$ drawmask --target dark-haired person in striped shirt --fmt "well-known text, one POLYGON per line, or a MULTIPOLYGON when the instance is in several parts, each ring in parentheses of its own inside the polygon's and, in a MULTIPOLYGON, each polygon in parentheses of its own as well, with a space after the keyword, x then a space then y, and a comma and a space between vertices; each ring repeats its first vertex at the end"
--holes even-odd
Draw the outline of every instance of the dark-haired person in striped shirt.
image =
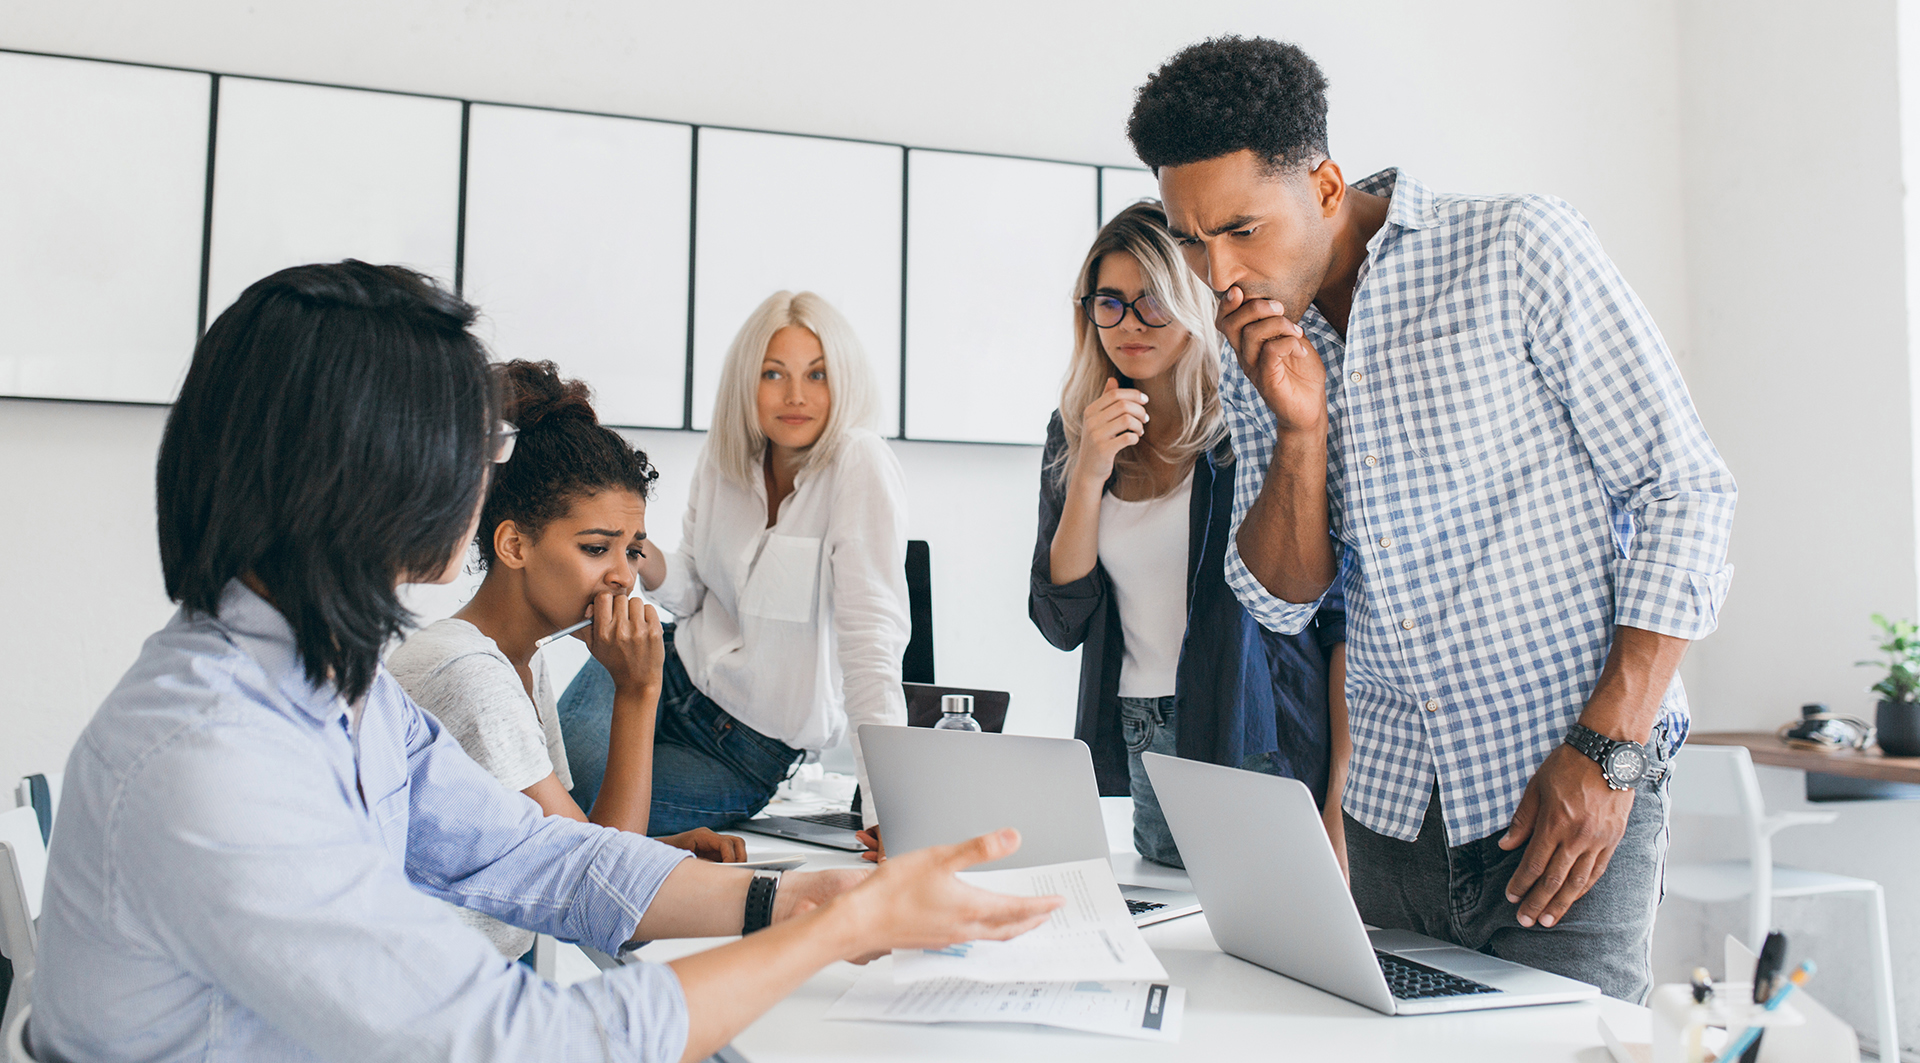
POLYGON ((1441 194, 1392 169, 1350 184, 1327 152, 1325 76, 1295 45, 1228 36, 1192 46, 1171 59, 1141 88, 1128 128, 1136 152, 1157 173, 1170 225, 1192 268, 1221 298, 1217 322, 1231 348, 1220 390, 1238 459, 1234 530, 1225 561, 1228 581, 1254 616, 1274 631, 1300 631, 1336 583, 1346 597, 1351 760, 1343 803, 1354 896, 1368 923, 1424 933, 1597 984, 1610 995, 1637 1001, 1649 990, 1651 933, 1666 845, 1665 763, 1686 735, 1688 713, 1676 670, 1689 641, 1712 632, 1731 574, 1724 557, 1737 494, 1653 321, 1576 210, 1551 196, 1441 194))

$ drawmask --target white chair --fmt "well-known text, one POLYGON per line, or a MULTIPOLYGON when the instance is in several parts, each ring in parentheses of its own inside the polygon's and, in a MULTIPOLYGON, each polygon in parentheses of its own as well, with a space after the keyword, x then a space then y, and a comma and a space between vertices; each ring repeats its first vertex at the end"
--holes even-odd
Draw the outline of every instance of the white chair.
POLYGON ((17 808, 0 814, 0 952, 12 963, 14 984, 8 995, 5 1011, 0 1014, 0 1030, 10 1029, 14 1014, 26 1004, 25 986, 34 969, 37 940, 36 921, 40 911, 47 861, 36 814, 32 808, 17 808))
MULTIPOLYGON (((4 1044, 4 1063, 37 1063, 25 1045, 25 1033, 31 1008, 23 1002, 15 1011, 12 1019, 0 1025, 0 1044, 4 1044)), ((24 980, 16 979, 11 991, 25 1001, 31 977, 24 980)))
POLYGON ((1774 898, 1855 892, 1865 894, 1871 905, 1872 972, 1875 983, 1881 1059, 1899 1059, 1884 891, 1878 882, 1823 872, 1774 865, 1771 838, 1787 827, 1832 823, 1838 816, 1833 812, 1785 812, 1767 816, 1748 750, 1741 746, 1685 746, 1672 762, 1670 789, 1673 813, 1741 819, 1747 840, 1748 859, 1710 862, 1667 862, 1665 883, 1668 894, 1709 904, 1747 898, 1749 906, 1748 944, 1757 951, 1771 927, 1774 898))
POLYGON ((57 810, 62 788, 63 774, 58 772, 25 776, 18 784, 16 790, 16 802, 18 806, 34 808, 39 818, 43 840, 50 842, 50 832, 57 810))

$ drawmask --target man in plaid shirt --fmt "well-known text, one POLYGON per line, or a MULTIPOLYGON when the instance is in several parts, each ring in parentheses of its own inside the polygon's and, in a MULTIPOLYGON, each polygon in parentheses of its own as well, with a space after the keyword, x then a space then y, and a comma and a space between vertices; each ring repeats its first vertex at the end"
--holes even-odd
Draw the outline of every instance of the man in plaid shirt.
POLYGON ((1351 764, 1342 802, 1353 893, 1367 923, 1416 931, 1599 985, 1607 994, 1638 1002, 1650 988, 1650 941, 1667 841, 1666 762, 1687 733, 1687 704, 1676 671, 1688 642, 1713 631, 1732 571, 1724 562, 1736 486, 1704 430, 1658 330, 1577 211, 1550 196, 1441 194, 1392 169, 1350 184, 1327 154, 1325 77, 1296 46, 1226 36, 1181 51, 1142 86, 1128 128, 1136 152, 1158 175, 1169 219, 1193 269, 1221 296, 1218 324, 1229 346, 1220 392, 1238 456, 1234 535, 1226 575, 1250 613, 1274 631, 1300 631, 1336 582, 1346 593, 1351 764))

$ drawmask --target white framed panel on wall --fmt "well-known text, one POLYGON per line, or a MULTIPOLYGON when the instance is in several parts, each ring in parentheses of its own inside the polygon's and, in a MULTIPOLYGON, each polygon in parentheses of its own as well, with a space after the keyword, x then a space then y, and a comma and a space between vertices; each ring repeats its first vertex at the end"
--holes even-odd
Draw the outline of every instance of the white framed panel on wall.
POLYGON ((253 282, 283 267, 352 257, 377 264, 400 264, 425 272, 452 286, 458 239, 462 105, 457 101, 223 76, 219 84, 207 302, 209 323, 253 282))
POLYGON ((605 424, 682 428, 685 403, 692 129, 687 125, 475 103, 469 112, 464 294, 483 311, 480 329, 497 359, 553 360, 567 376, 585 380, 594 388, 596 411, 605 424))
POLYGON ((1055 408, 1072 341, 1072 287, 1097 227, 1098 172, 1096 167, 916 149, 909 153, 906 414, 907 437, 911 439, 1043 444, 1049 413, 1055 408))
POLYGON ((1160 199, 1157 179, 1150 170, 1116 167, 1100 167, 1101 195, 1100 220, 1103 225, 1128 206, 1142 199, 1160 199))
POLYGON ((902 174, 904 151, 901 147, 812 137, 703 128, 698 131, 698 181, 694 287, 694 366, 692 427, 709 426, 719 375, 728 347, 751 312, 775 290, 815 291, 847 316, 878 379, 881 396, 880 432, 891 437, 899 432, 902 174))
POLYGON ((0 395, 161 403, 171 402, 196 342, 204 218, 211 75, 92 61, 0 53, 0 395))

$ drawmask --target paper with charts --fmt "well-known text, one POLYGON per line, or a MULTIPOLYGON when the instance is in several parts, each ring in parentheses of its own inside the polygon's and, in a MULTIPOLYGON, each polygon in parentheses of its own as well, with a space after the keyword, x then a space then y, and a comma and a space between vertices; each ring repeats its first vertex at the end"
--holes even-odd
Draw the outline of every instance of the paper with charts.
POLYGON ((1056 982, 1166 980, 1166 971, 1135 925, 1106 859, 1088 860, 1016 869, 958 873, 961 880, 991 891, 1024 896, 1061 895, 1067 902, 1038 927, 1009 941, 972 941, 940 949, 895 949, 891 971, 896 982, 911 983, 936 979, 961 979, 979 982, 1056 982))
POLYGON ((871 966, 847 993, 826 1011, 828 1020, 872 1020, 913 1023, 970 1022, 1020 1022, 1141 1039, 1169 1042, 1179 1041, 1185 996, 1183 988, 1153 981, 1101 981, 983 983, 953 977, 900 985, 882 961, 871 966))

